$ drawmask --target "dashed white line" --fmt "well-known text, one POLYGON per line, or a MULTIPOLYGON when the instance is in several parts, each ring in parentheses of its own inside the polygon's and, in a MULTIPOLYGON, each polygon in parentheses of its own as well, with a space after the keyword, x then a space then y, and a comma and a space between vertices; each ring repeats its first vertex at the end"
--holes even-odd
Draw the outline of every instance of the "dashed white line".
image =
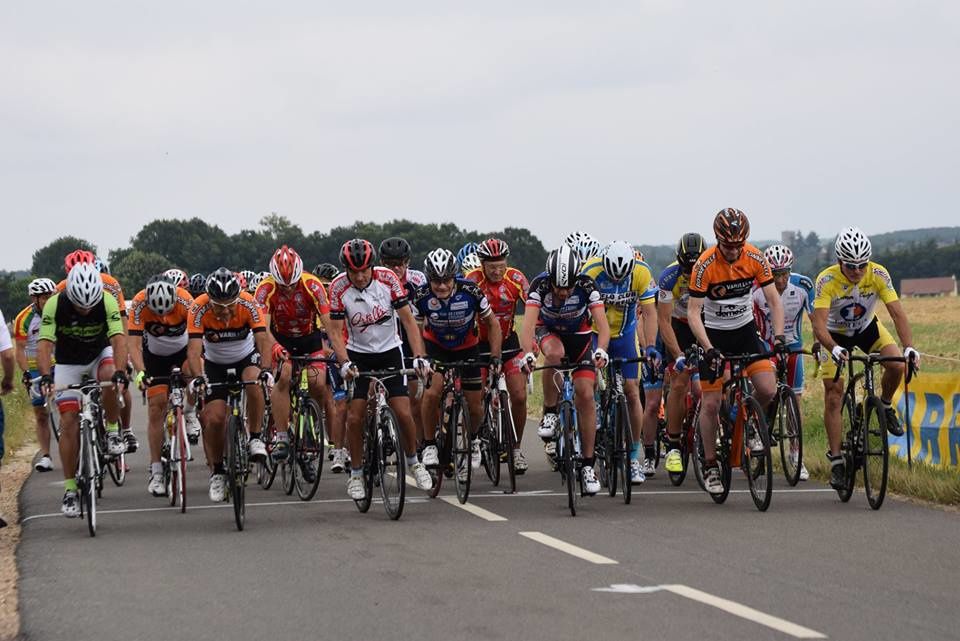
POLYGON ((601 564, 605 565, 618 564, 618 561, 590 551, 580 547, 550 536, 538 531, 527 531, 525 532, 519 532, 520 535, 555 549, 595 564, 601 564))
POLYGON ((440 497, 445 502, 453 506, 464 510, 484 520, 492 522, 503 522, 508 520, 508 519, 478 506, 468 503, 461 504, 455 497, 440 497))

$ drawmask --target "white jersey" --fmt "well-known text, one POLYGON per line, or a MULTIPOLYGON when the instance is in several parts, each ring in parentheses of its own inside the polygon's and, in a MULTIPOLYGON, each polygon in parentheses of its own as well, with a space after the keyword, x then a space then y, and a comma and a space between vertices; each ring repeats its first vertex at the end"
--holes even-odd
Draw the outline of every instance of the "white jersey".
MULTIPOLYGON (((802 344, 802 323, 804 314, 810 315, 812 309, 811 296, 813 289, 813 283, 808 277, 797 274, 791 274, 788 284, 780 298, 784 314, 784 332, 787 344, 792 348, 799 348, 802 344)), ((755 318, 760 336, 768 345, 772 346, 774 337, 770 311, 766 298, 762 289, 758 288, 753 291, 752 296, 755 312, 755 318)))
POLYGON ((0 352, 3 352, 12 349, 13 346, 10 334, 4 318, 2 312, 0 312, 0 352))
POLYGON ((375 265, 370 283, 365 289, 359 290, 350 283, 346 273, 340 274, 329 284, 331 319, 345 321, 348 332, 347 348, 358 353, 380 354, 401 346, 401 341, 397 328, 397 310, 406 307, 409 303, 406 290, 392 270, 375 265))

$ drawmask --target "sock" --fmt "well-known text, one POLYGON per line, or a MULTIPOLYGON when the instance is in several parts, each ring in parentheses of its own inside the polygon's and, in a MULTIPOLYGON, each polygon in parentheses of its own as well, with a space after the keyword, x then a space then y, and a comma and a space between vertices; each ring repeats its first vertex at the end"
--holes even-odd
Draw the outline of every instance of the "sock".
POLYGON ((630 461, 639 461, 639 454, 641 446, 640 443, 635 442, 631 444, 630 455, 630 461))
POLYGON ((423 443, 425 447, 433 446, 436 447, 437 443, 436 439, 425 439, 423 443))
POLYGON ((590 456, 592 457, 584 457, 583 460, 583 465, 592 467, 593 466, 595 461, 595 457, 590 456))
POLYGON ((644 457, 650 459, 654 459, 656 454, 655 445, 644 445, 644 457))
POLYGON ((118 422, 114 421, 115 422, 106 422, 105 429, 107 433, 118 433, 120 429, 118 422))
POLYGON ((557 412, 557 406, 555 405, 553 406, 544 406, 543 409, 543 413, 544 415, 549 414, 556 414, 557 412))
POLYGON ((885 409, 893 407, 892 406, 892 402, 890 401, 885 400, 881 398, 881 402, 883 406, 885 409))
POLYGON ((406 456, 406 462, 408 467, 409 467, 418 463, 419 462, 418 458, 416 454, 412 454, 414 455, 410 455, 406 456))
POLYGON ((361 478, 362 476, 362 468, 355 468, 351 467, 350 473, 351 477, 361 478))
POLYGON ((163 466, 161 462, 151 463, 151 474, 156 475, 161 475, 163 472, 163 466))
POLYGON ((257 440, 261 439, 261 433, 259 432, 252 432, 252 430, 249 434, 249 438, 252 440, 257 440))
POLYGON ((213 466, 213 470, 212 474, 226 474, 225 469, 222 463, 218 463, 213 466))
POLYGON ((64 479, 64 488, 65 492, 77 492, 77 484, 75 478, 64 479))

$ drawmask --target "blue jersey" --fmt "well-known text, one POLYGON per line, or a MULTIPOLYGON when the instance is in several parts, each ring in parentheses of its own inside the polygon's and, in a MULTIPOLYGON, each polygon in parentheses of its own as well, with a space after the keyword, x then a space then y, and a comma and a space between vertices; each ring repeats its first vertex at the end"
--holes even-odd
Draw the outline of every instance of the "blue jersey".
POLYGON ((417 288, 413 302, 415 316, 423 322, 423 339, 449 350, 456 350, 469 348, 478 344, 478 320, 486 318, 492 311, 486 297, 480 288, 471 281, 458 277, 455 281, 455 289, 447 299, 439 299, 432 291, 428 283, 417 288))
POLYGON ((572 291, 568 297, 562 301, 557 300, 553 294, 548 274, 544 271, 532 281, 526 303, 526 307, 536 307, 539 311, 539 323, 551 332, 559 334, 586 334, 592 332, 591 317, 590 310, 598 307, 602 308, 603 303, 592 279, 584 274, 578 275, 572 291))

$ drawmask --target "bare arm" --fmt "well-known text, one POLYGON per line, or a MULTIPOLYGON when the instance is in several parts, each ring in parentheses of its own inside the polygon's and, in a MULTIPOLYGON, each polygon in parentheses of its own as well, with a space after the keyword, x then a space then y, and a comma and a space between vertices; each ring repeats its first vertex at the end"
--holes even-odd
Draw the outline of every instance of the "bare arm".
POLYGON ((828 352, 832 352, 833 348, 838 345, 833 339, 830 334, 827 327, 827 323, 829 312, 829 308, 819 308, 814 310, 811 320, 813 329, 814 336, 828 352))
POLYGON ((502 353, 502 334, 499 322, 495 314, 489 312, 483 321, 487 324, 488 332, 488 341, 490 348, 491 357, 500 357, 502 353))
POLYGON ((134 368, 138 371, 145 371, 145 367, 143 357, 142 336, 128 336, 127 340, 129 355, 134 368))
POLYGON ((51 374, 52 368, 52 359, 55 343, 48 340, 41 339, 38 341, 37 356, 37 360, 38 370, 41 375, 47 375, 51 374))
POLYGON ((696 297, 690 296, 688 306, 688 324, 694 336, 703 349, 708 350, 713 348, 712 344, 708 338, 701 314, 704 303, 704 299, 700 297, 696 297))
POLYGON ((603 305, 597 305, 590 309, 597 336, 597 344, 600 349, 607 350, 609 346, 610 330, 604 307, 603 305))
POLYGON ((22 372, 28 372, 29 370, 28 360, 26 354, 26 347, 24 341, 17 340, 15 346, 15 357, 17 364, 22 372))
POLYGON ((127 359, 128 359, 127 338, 126 334, 115 334, 108 339, 114 355, 114 363, 116 371, 126 371, 127 359))
POLYGON ((669 356, 674 359, 678 358, 681 354, 679 344, 672 326, 673 302, 661 302, 657 307, 658 326, 660 335, 664 343, 669 356))
POLYGON ((425 355, 425 348, 420 331, 412 312, 409 306, 405 306, 397 310, 400 321, 405 330, 415 357, 421 357, 425 355))
POLYGON ((762 288, 770 312, 770 316, 774 331, 774 336, 780 336, 784 334, 784 314, 783 307, 780 295, 775 286, 772 282, 762 288))
POLYGON ((268 329, 267 331, 255 332, 254 337, 255 345, 260 354, 260 367, 263 368, 268 367, 272 360, 272 356, 271 351, 273 342, 273 338, 268 329))
POLYGON ((900 301, 896 300, 886 304, 887 309, 893 321, 902 346, 904 348, 913 346, 912 330, 909 323, 900 301))
POLYGON ((653 301, 645 303, 641 303, 640 308, 642 319, 643 333, 645 341, 643 344, 647 346, 655 346, 657 336, 658 324, 657 304, 653 301))
POLYGON ((202 352, 203 354, 202 338, 196 338, 190 337, 188 344, 188 350, 187 359, 190 370, 194 375, 200 375, 203 371, 202 352))
POLYGON ((528 304, 525 308, 519 340, 521 348, 524 353, 532 353, 534 348, 534 344, 536 325, 539 315, 539 308, 528 304))
POLYGON ((323 327, 328 328, 327 336, 338 362, 342 364, 349 360, 343 338, 343 321, 333 321, 328 314, 321 314, 320 316, 323 327))
POLYGON ((13 389, 13 376, 15 371, 16 363, 14 349, 10 348, 0 352, 0 361, 3 369, 2 388, 4 394, 13 389))

